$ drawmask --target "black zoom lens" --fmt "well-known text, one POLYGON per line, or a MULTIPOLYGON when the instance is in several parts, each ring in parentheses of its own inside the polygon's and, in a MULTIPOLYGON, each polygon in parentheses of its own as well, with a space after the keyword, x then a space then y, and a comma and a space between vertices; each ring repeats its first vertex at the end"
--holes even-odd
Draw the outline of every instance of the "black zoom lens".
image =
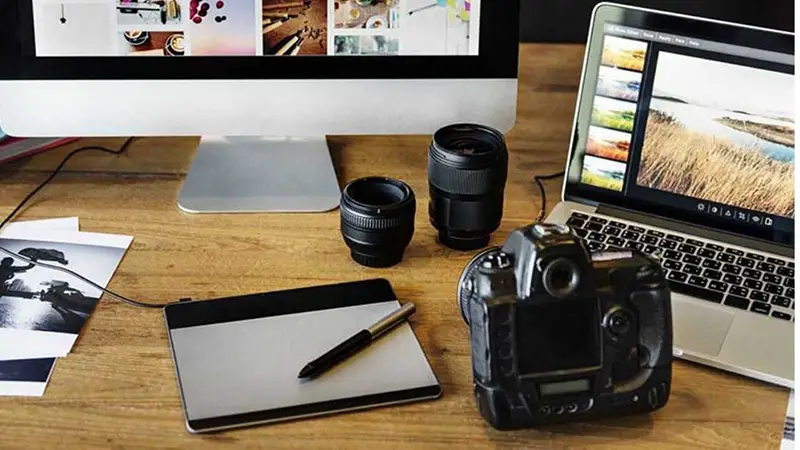
POLYGON ((416 200, 412 189, 402 181, 383 177, 370 177, 354 180, 344 188, 340 204, 341 222, 341 232, 346 244, 351 250, 351 256, 357 263, 370 267, 389 267, 400 262, 404 252, 414 233, 414 218, 416 210, 416 200))
POLYGON ((502 216, 504 192, 508 167, 508 152, 504 136, 498 131, 482 125, 466 124, 456 124, 438 130, 434 135, 428 157, 428 175, 430 194, 429 214, 431 223, 439 231, 439 241, 445 246, 459 250, 474 250, 488 245, 491 233, 499 227, 502 216))

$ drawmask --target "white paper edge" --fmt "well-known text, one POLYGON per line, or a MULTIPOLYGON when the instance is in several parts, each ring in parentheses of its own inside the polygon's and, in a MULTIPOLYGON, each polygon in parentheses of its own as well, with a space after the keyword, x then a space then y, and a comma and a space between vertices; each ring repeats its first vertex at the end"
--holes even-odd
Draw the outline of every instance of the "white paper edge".
POLYGON ((61 357, 67 356, 77 339, 78 334, 61 333, 44 331, 9 329, 0 329, 0 360, 36 359, 40 358, 61 357), (18 345, 21 341, 25 345, 18 345))
POLYGON ((78 217, 72 217, 70 218, 63 218, 36 220, 30 221, 13 222, 7 225, 0 236, 4 236, 9 231, 16 234, 30 232, 44 232, 54 230, 79 232, 79 221, 78 217))
POLYGON ((46 236, 39 233, 34 235, 29 231, 22 229, 12 229, 3 233, 0 237, 4 239, 9 239, 28 240, 42 242, 50 242, 71 244, 97 246, 127 249, 134 238, 130 236, 83 232, 76 232, 60 230, 46 230, 46 236))
POLYGON ((48 381, 42 382, 32 382, 10 381, 0 381, 0 396, 27 396, 31 397, 38 396, 43 396, 49 379, 48 375, 48 381))

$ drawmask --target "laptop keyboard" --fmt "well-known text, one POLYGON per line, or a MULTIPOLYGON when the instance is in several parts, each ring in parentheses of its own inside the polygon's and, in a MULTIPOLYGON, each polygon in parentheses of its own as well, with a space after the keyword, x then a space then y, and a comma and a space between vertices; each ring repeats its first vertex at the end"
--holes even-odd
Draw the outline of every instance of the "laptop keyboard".
POLYGON ((671 291, 782 320, 794 321, 794 260, 773 257, 745 251, 711 242, 674 234, 635 224, 626 223, 602 216, 573 212, 566 224, 584 240, 591 251, 598 251, 610 248, 636 249, 661 259, 671 291))

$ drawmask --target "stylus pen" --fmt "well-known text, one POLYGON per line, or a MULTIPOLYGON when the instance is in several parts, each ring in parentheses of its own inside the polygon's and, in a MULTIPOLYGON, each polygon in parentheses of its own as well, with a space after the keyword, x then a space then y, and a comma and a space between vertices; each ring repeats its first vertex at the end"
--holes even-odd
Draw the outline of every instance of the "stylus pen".
POLYGON ((367 329, 362 330, 340 344, 330 350, 320 357, 312 361, 302 368, 297 378, 310 378, 318 376, 363 349, 367 347, 376 339, 383 334, 392 329, 414 313, 416 309, 415 303, 408 302, 395 311, 381 319, 367 329))

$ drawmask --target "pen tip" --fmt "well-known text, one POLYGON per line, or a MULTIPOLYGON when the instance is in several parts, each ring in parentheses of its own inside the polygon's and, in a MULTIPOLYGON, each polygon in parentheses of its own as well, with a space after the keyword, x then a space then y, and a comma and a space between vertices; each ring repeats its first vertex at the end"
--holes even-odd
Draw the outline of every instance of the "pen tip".
POLYGON ((306 365, 306 366, 302 368, 298 376, 298 378, 306 378, 311 374, 312 370, 312 368, 308 365, 306 365))

